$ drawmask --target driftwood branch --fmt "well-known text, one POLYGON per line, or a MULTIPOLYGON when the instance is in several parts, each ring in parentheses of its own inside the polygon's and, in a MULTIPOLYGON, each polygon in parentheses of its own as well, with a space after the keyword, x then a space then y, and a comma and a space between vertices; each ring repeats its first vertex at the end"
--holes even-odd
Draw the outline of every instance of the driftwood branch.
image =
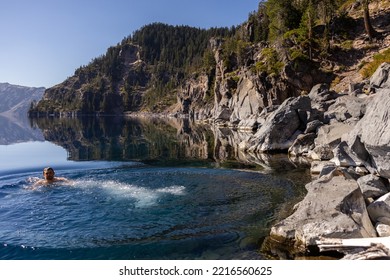
POLYGON ((384 259, 390 259, 390 237, 381 237, 377 238, 366 238, 344 239, 322 238, 316 242, 321 252, 322 251, 337 251, 346 255, 343 259, 353 260, 384 259))

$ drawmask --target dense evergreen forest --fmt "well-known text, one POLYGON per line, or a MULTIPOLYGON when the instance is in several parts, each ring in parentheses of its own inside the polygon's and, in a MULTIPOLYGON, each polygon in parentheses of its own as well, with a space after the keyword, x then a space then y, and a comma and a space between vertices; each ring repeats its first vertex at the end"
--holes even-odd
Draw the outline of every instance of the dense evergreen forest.
POLYGON ((127 111, 162 111, 177 101, 177 89, 189 78, 205 73, 212 83, 215 78, 215 47, 219 49, 219 57, 227 73, 236 71, 242 67, 246 67, 258 75, 278 75, 287 63, 293 61, 310 61, 320 63, 329 60, 335 52, 348 48, 348 42, 353 39, 355 21, 347 13, 354 5, 364 13, 364 26, 370 42, 380 35, 372 28, 368 6, 369 0, 270 0, 259 2, 258 9, 249 13, 247 21, 238 26, 219 28, 202 29, 185 26, 172 26, 161 23, 148 24, 121 41, 118 45, 109 48, 106 54, 77 69, 74 76, 69 78, 63 83, 48 90, 45 98, 32 109, 30 113, 43 112, 52 112, 77 111, 85 113, 119 113, 127 111), (124 49, 137 56, 130 65, 123 56, 124 49), (253 50, 261 48, 261 56, 258 60, 254 58, 253 50), (211 39, 218 43, 217 47, 210 44, 211 39))

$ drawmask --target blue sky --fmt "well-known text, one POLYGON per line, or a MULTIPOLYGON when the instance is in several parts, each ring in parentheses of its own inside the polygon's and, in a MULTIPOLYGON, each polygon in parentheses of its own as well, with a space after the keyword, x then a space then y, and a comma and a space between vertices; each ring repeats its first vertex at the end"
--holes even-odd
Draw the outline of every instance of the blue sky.
POLYGON ((92 59, 105 53, 108 47, 115 45, 124 38, 143 26, 153 22, 161 22, 176 25, 187 25, 204 28, 238 25, 246 20, 249 13, 257 9, 259 0, 198 0, 194 1, 176 0, 47 0, 0 0, 0 82, 7 82, 18 85, 51 87, 61 82, 73 74, 75 69, 80 66, 88 64, 92 59))

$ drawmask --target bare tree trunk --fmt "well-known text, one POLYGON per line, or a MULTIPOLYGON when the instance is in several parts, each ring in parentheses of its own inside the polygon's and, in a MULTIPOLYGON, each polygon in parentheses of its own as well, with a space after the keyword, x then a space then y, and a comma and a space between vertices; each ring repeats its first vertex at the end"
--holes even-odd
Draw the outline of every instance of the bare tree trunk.
POLYGON ((374 37, 376 37, 377 34, 373 27, 371 23, 369 11, 369 0, 363 0, 362 3, 363 7, 364 19, 365 30, 369 38, 370 43, 374 37))

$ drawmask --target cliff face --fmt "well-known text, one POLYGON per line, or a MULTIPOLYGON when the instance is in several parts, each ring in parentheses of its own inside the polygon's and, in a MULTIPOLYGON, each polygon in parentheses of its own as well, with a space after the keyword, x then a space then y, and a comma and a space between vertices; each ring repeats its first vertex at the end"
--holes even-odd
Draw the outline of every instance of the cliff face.
MULTIPOLYGON (((186 27, 161 26, 157 25, 145 28, 148 32, 140 31, 144 36, 137 40, 143 45, 138 45, 135 38, 129 38, 116 46, 109 48, 105 55, 94 60, 88 65, 77 69, 74 75, 63 82, 47 90, 36 108, 29 112, 33 115, 74 115, 97 114, 118 115, 126 113, 148 112, 189 116, 197 120, 206 120, 222 124, 252 128, 264 108, 281 104, 286 98, 300 95, 302 91, 308 91, 316 83, 329 81, 328 77, 315 68, 310 61, 290 61, 285 54, 281 59, 277 53, 286 53, 285 47, 269 46, 264 43, 254 43, 224 35, 213 37, 218 31, 203 31, 186 27), (153 28, 161 30, 151 38, 149 32, 154 32, 153 28), (230 40, 236 46, 230 50, 227 46, 230 40), (248 124, 239 123, 248 119, 254 120, 248 124), (159 33, 165 33, 160 37, 159 33)), ((250 25, 243 25, 240 30, 242 38, 250 37, 251 32, 250 25)))
MULTIPOLYGON (((178 98, 177 113, 188 114, 198 120, 208 120, 221 125, 236 126, 246 129, 254 129, 261 120, 261 114, 264 109, 280 104, 289 97, 295 97, 310 91, 315 84, 325 82, 329 83, 332 79, 332 75, 324 73, 313 62, 296 60, 292 62, 287 61, 281 68, 279 73, 256 72, 255 66, 264 60, 262 53, 266 47, 260 44, 252 46, 248 51, 245 63, 236 66, 234 70, 228 68, 225 61, 222 57, 222 48, 215 40, 211 40, 216 64, 214 72, 214 76, 202 75, 187 81, 184 87, 179 91, 178 98)), ((233 57, 229 59, 238 59, 233 57)))
POLYGON ((129 110, 133 111, 137 111, 141 104, 141 97, 146 88, 149 79, 149 75, 145 69, 146 65, 140 60, 139 53, 139 47, 131 44, 126 44, 119 47, 110 48, 106 56, 110 56, 107 62, 103 62, 101 58, 98 58, 89 65, 76 70, 74 75, 66 80, 62 83, 46 90, 42 100, 39 102, 37 111, 51 114, 79 115, 80 114, 97 114, 101 113, 119 115, 129 110), (131 87, 131 90, 125 90, 126 87, 131 87))

